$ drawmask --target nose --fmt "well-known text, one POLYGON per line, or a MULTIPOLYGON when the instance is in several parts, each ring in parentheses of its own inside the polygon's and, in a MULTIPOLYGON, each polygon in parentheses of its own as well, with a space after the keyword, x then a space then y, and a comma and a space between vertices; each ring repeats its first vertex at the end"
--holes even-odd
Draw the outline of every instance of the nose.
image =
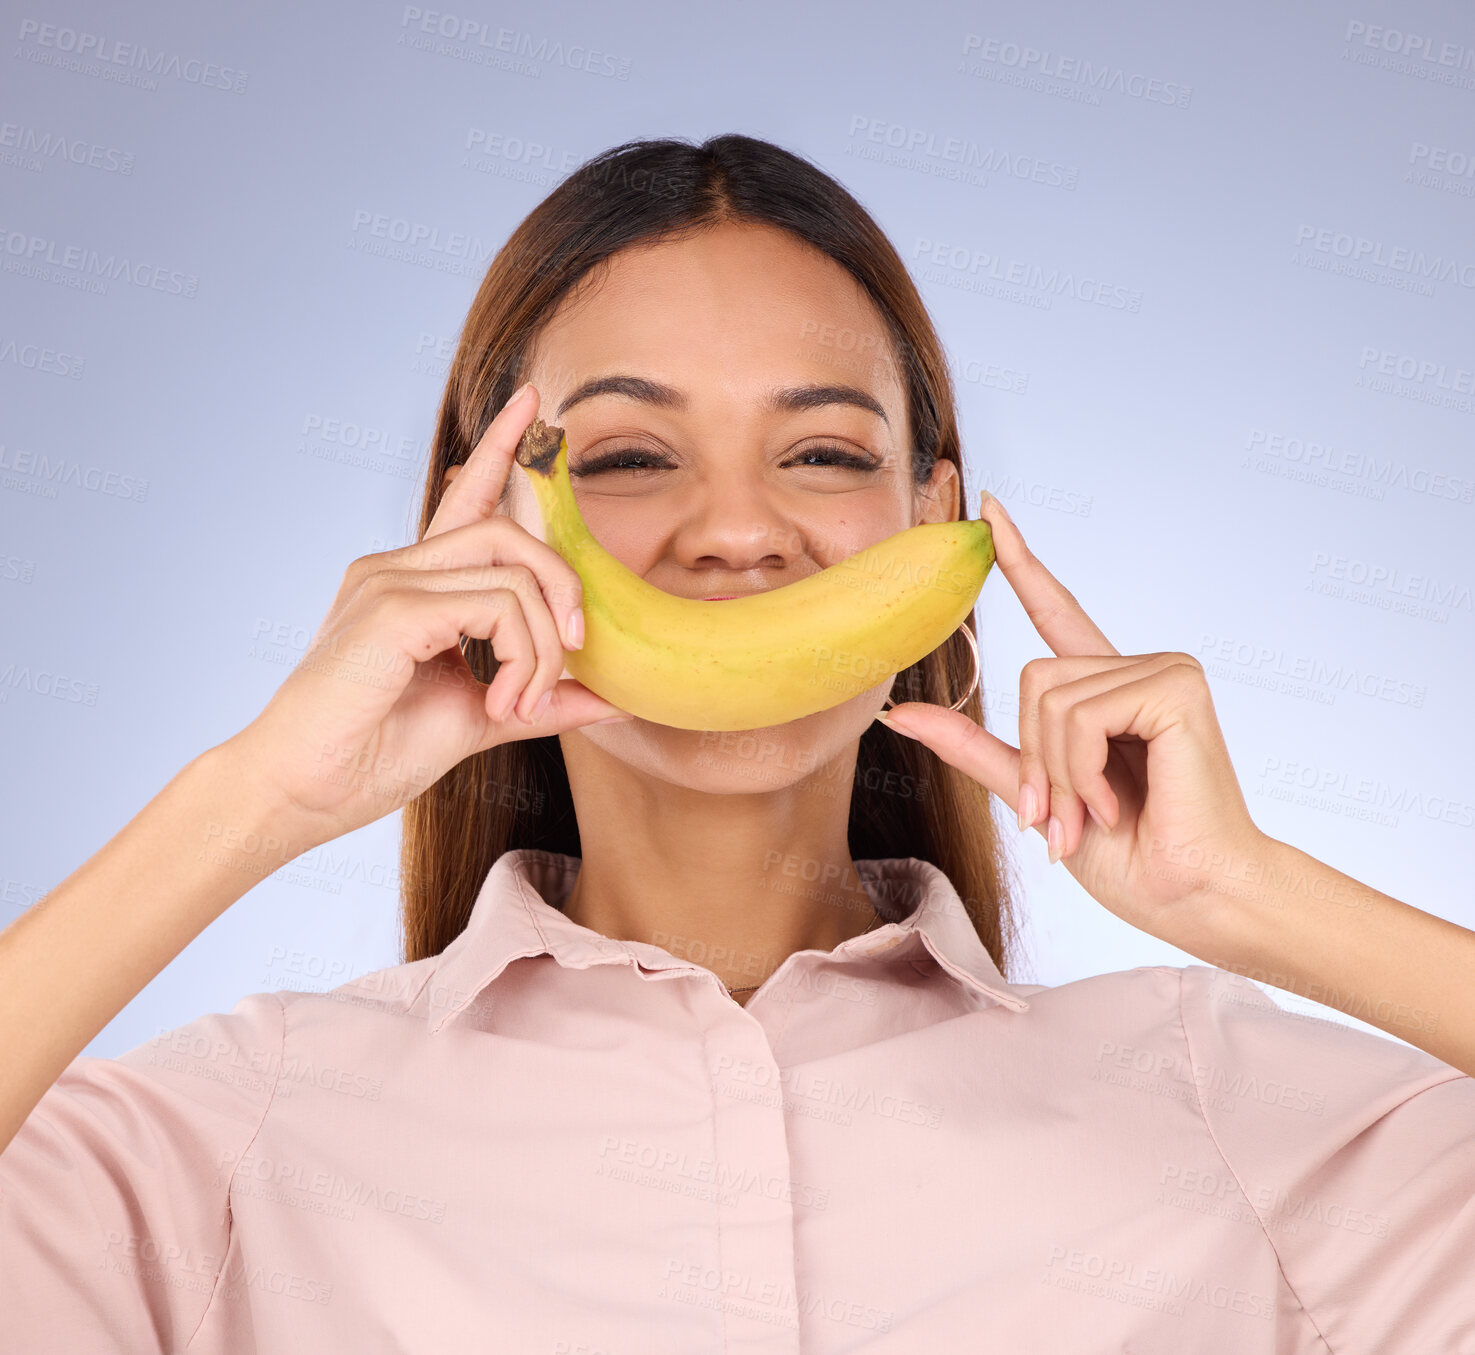
MULTIPOLYGON (((688 570, 716 575, 785 570, 809 553, 806 536, 780 506, 771 490, 733 474, 710 478, 692 491, 694 497, 672 537, 672 554, 677 562, 688 570)), ((746 585, 751 589, 761 582, 755 578, 746 585)))

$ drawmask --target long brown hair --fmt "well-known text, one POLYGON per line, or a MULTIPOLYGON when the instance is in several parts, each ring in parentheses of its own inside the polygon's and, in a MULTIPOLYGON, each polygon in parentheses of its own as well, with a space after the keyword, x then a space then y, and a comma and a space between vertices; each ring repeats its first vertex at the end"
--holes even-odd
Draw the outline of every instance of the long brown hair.
MULTIPOLYGON (((451 365, 433 440, 418 528, 422 538, 439 504, 447 468, 465 461, 495 414, 522 383, 536 337, 561 300, 593 269, 627 246, 677 239, 724 222, 762 223, 785 230, 841 263, 862 286, 885 320, 894 351, 881 360, 895 362, 907 394, 914 488, 926 481, 939 457, 956 464, 964 519, 968 515, 951 377, 940 341, 903 261, 870 215, 843 186, 809 161, 768 141, 727 133, 698 144, 676 139, 635 140, 603 152, 576 169, 530 212, 493 259, 470 309, 451 365)), ((403 954, 406 963, 438 954, 464 930, 486 874, 505 851, 533 848, 581 856, 578 826, 558 736, 507 742, 463 760, 403 809, 401 862, 403 954)), ((852 859, 918 857, 937 865, 952 882, 985 948, 1007 979, 1017 940, 1008 884, 1010 866, 984 788, 913 740, 873 722, 860 738, 847 834, 852 859)), ((897 677, 891 699, 951 703, 972 677, 972 657, 962 636, 957 635, 897 677)), ((491 682, 498 665, 487 640, 467 641, 467 662, 479 681, 491 682)), ((960 709, 982 724, 982 682, 960 709)))

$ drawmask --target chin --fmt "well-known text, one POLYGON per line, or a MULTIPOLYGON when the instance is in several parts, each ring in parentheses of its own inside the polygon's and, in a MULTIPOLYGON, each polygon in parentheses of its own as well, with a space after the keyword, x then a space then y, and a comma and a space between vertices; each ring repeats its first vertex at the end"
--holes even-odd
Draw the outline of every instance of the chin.
POLYGON ((886 691, 866 691, 840 705, 789 722, 741 731, 700 731, 679 729, 638 718, 624 724, 590 727, 581 730, 604 751, 646 773, 687 788, 713 794, 737 794, 779 790, 807 780, 818 790, 850 795, 854 747, 884 703, 886 691))

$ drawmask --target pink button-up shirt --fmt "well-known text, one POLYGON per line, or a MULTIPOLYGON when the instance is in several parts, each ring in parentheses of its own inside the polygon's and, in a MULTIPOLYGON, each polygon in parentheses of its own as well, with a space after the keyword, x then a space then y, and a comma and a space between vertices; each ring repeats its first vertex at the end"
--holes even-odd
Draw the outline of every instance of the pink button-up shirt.
POLYGON ((1475 1081, 1420 1051, 1340 1024, 1287 1013, 1247 981, 1206 966, 1140 968, 1050 987, 1002 982, 946 876, 919 858, 856 862, 874 897, 916 898, 910 915, 826 951, 798 951, 740 1008, 710 972, 656 945, 607 939, 558 911, 579 865, 574 857, 519 849, 489 871, 467 930, 440 956, 371 973, 326 993, 259 993, 110 1060, 79 1056, 0 1156, 0 1350, 90 1355, 112 1352, 615 1355, 901 1352, 1422 1355, 1475 1352, 1475 1081))

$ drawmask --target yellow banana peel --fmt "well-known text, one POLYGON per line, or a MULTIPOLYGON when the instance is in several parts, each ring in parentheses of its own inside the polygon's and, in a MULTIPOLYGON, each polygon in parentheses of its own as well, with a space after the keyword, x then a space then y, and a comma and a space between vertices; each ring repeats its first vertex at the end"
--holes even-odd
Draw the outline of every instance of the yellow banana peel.
POLYGON ((520 441, 515 457, 528 473, 550 546, 575 569, 582 582, 586 633, 583 648, 565 653, 567 672, 601 697, 638 717, 675 728, 714 731, 748 730, 784 723, 840 704, 895 675, 942 644, 970 613, 995 557, 990 527, 981 519, 918 524, 791 584, 721 602, 679 597, 652 586, 605 550, 590 533, 578 509, 569 478, 564 430, 535 417, 520 441))

